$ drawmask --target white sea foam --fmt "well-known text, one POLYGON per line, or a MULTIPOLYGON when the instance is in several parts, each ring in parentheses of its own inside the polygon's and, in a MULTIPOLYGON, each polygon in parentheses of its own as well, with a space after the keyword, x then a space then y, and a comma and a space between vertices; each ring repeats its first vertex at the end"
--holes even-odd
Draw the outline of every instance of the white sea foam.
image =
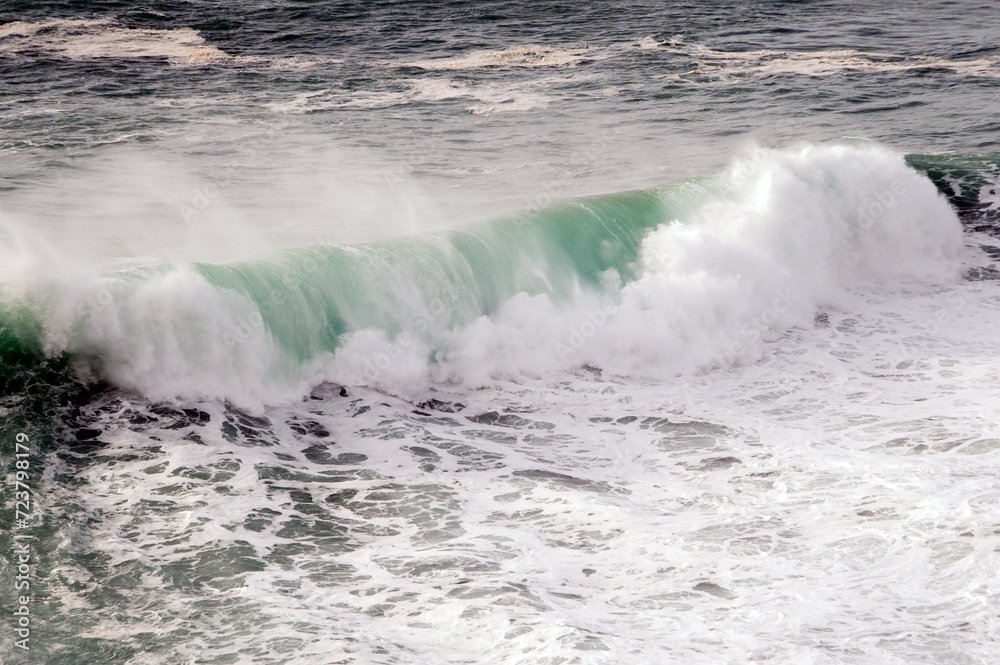
POLYGON ((995 210, 1000 210, 1000 175, 996 175, 992 183, 985 185, 980 189, 979 196, 980 201, 995 210))
POLYGON ((48 319, 47 352, 74 354, 89 369, 117 385, 140 390, 153 399, 171 399, 179 395, 198 395, 221 399, 239 394, 240 403, 258 408, 265 401, 287 398, 290 385, 274 362, 280 357, 265 332, 256 308, 249 300, 228 290, 216 289, 190 267, 180 266, 143 280, 142 274, 126 273, 118 277, 58 285, 58 296, 52 301, 48 319), (274 377, 276 391, 267 388, 268 376, 274 377))
MULTIPOLYGON (((762 151, 733 166, 721 179, 717 192, 705 198, 682 219, 670 221, 649 235, 643 245, 641 278, 620 288, 615 274, 607 275, 608 291, 603 294, 581 292, 572 304, 553 303, 548 296, 519 295, 466 329, 446 332, 444 362, 426 369, 431 380, 486 385, 496 377, 541 376, 547 372, 587 363, 626 376, 661 379, 708 368, 752 361, 761 354, 766 344, 793 327, 810 327, 819 308, 847 306, 866 288, 897 288, 916 283, 949 283, 958 276, 962 243, 959 220, 931 183, 908 167, 900 155, 872 145, 837 145, 785 151, 762 151)), ((407 357, 407 362, 390 365, 374 384, 393 392, 416 384, 411 353, 426 356, 424 349, 401 349, 383 336, 377 350, 370 336, 348 338, 338 351, 337 378, 351 382, 365 382, 364 368, 374 350, 382 357, 407 357)))
MULTIPOLYGON (((603 663, 627 653, 630 662, 845 664, 990 662, 999 625, 996 574, 999 429, 991 415, 998 409, 1000 288, 997 282, 962 282, 949 285, 870 290, 820 326, 796 329, 769 345, 759 363, 652 383, 575 370, 474 391, 458 387, 435 394, 468 405, 459 413, 427 413, 381 393, 350 387, 350 398, 326 397, 266 411, 280 445, 247 447, 224 438, 227 414, 220 403, 188 403, 212 416, 206 427, 165 428, 139 432, 117 411, 144 408, 142 402, 91 406, 109 443, 99 460, 79 469, 90 513, 73 513, 102 539, 102 551, 117 568, 139 560, 147 587, 163 589, 162 577, 211 571, 215 588, 174 584, 152 612, 135 600, 134 632, 184 627, 186 639, 174 652, 221 655, 294 637, 303 663, 335 658, 360 662, 543 662, 558 659, 603 663), (221 603, 238 602, 241 618, 261 619, 253 635, 212 621, 192 622, 182 608, 207 594, 221 603), (303 459, 300 450, 328 441, 295 434, 288 424, 313 419, 334 435, 336 451, 366 460, 332 468, 303 459), (258 566, 226 577, 214 561, 233 552, 258 566), (171 509, 150 510, 148 497, 157 496, 171 509)), ((77 560, 66 560, 51 590, 67 605, 87 603, 90 578, 77 560)), ((49 503, 80 504, 79 486, 55 485, 45 494, 49 503)), ((122 636, 122 627, 111 621, 91 627, 91 637, 122 636)))
POLYGON ((0 25, 0 52, 24 54, 38 53, 55 54, 75 60, 102 58, 165 58, 174 64, 187 64, 209 61, 227 61, 233 58, 216 47, 207 44, 198 31, 187 27, 163 30, 128 28, 121 26, 111 19, 49 19, 36 22, 16 22, 0 25))
POLYGON ((540 45, 520 45, 498 50, 476 50, 459 56, 408 61, 403 64, 429 70, 523 68, 556 67, 573 67, 584 63, 609 57, 606 51, 588 47, 562 48, 540 45))
POLYGON ((737 76, 764 76, 776 74, 801 74, 809 76, 827 76, 847 71, 871 73, 900 72, 922 69, 936 69, 964 75, 1000 79, 1000 58, 988 57, 965 60, 956 60, 929 56, 860 51, 852 49, 809 51, 766 49, 743 51, 730 51, 714 49, 695 43, 689 43, 678 37, 658 44, 648 36, 639 42, 639 47, 645 49, 658 48, 697 60, 697 66, 679 77, 703 76, 722 78, 737 76))
POLYGON ((697 65, 686 73, 673 75, 682 78, 697 76, 724 78, 736 76, 764 76, 776 74, 800 74, 810 76, 827 76, 846 71, 871 72, 902 72, 920 69, 936 69, 963 75, 1000 78, 1000 58, 989 56, 971 59, 951 59, 929 56, 849 49, 830 49, 814 51, 767 49, 732 51, 711 48, 702 44, 689 42, 679 35, 664 42, 650 35, 633 42, 622 42, 599 47, 561 48, 533 45, 513 47, 507 49, 475 51, 462 56, 414 61, 405 64, 433 70, 495 68, 574 67, 591 62, 615 57, 637 49, 641 51, 661 50, 696 60, 697 65))
POLYGON ((546 93, 546 86, 552 83, 553 79, 500 83, 469 82, 450 79, 409 79, 399 82, 403 87, 397 90, 357 92, 346 98, 343 92, 328 89, 297 94, 287 101, 268 104, 272 111, 287 113, 307 113, 339 108, 380 108, 417 103, 431 103, 452 100, 461 100, 467 104, 466 108, 476 114, 487 114, 497 112, 520 112, 547 106, 551 100, 551 95, 546 93))
POLYGON ((174 65, 195 65, 207 63, 242 64, 265 64, 296 67, 308 66, 313 63, 305 59, 291 58, 270 59, 251 56, 233 56, 208 43, 197 30, 187 27, 168 29, 128 28, 109 18, 95 19, 49 19, 33 22, 16 21, 0 25, 0 53, 15 54, 26 56, 43 54, 50 57, 55 56, 76 60, 162 58, 174 65))

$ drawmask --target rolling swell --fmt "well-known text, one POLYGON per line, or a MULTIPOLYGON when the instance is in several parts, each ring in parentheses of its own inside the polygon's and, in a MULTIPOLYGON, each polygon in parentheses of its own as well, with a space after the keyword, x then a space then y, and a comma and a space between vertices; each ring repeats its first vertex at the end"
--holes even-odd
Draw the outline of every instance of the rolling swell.
POLYGON ((511 376, 591 363, 625 374, 661 371, 662 375, 753 358, 761 342, 795 325, 809 325, 815 309, 836 300, 842 289, 912 280, 937 281, 954 272, 958 223, 929 178, 967 219, 992 219, 997 210, 983 196, 997 162, 918 156, 902 157, 872 144, 845 143, 783 151, 757 151, 716 176, 659 188, 565 201, 473 229, 406 237, 367 245, 310 247, 230 265, 194 264, 156 266, 108 274, 79 283, 40 279, 28 297, 9 302, 0 313, 0 345, 4 395, 18 394, 47 359, 161 400, 182 396, 228 399, 250 407, 290 399, 324 378, 366 384, 399 393, 429 381, 482 383, 494 376, 511 376), (776 315, 769 311, 782 296, 787 301, 776 315))

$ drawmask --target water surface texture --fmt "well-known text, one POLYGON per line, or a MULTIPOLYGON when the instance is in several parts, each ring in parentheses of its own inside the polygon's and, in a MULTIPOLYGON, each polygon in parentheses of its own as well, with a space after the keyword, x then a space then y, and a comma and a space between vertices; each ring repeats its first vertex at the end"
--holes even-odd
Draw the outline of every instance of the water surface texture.
POLYGON ((156 1, 144 2, 7 2, 0 4, 0 442, 4 474, 0 569, 3 663, 114 665, 495 663, 500 664, 992 664, 1000 650, 1000 231, 1000 5, 993 2, 359 2, 156 1))

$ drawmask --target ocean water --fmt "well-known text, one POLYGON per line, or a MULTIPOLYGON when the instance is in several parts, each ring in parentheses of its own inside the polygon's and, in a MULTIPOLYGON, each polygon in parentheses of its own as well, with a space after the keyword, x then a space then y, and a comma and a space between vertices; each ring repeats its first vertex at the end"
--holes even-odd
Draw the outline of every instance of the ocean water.
POLYGON ((32 2, 0 2, 0 445, 3 462, 0 657, 3 663, 140 665, 501 663, 506 664, 994 664, 1000 651, 1000 79, 1000 5, 993 2, 522 2, 32 2))

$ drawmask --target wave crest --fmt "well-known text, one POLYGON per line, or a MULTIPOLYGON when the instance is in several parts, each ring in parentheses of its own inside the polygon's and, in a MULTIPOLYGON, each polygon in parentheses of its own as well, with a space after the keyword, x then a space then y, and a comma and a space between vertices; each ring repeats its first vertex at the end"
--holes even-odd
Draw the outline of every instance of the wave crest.
POLYGON ((265 260, 231 265, 178 265, 119 272, 89 281, 47 279, 35 291, 50 356, 65 353, 100 376, 155 398, 204 397, 253 406, 296 398, 310 384, 325 380, 372 386, 401 395, 417 395, 435 382, 479 385, 591 364, 622 376, 660 378, 755 359, 771 341, 793 326, 809 327, 820 308, 846 306, 865 289, 894 289, 917 283, 947 283, 960 275, 961 223, 932 182, 906 164, 903 156, 873 144, 858 142, 752 153, 718 176, 655 189, 568 201, 475 229, 417 236, 368 245, 319 247, 288 251, 265 260))

